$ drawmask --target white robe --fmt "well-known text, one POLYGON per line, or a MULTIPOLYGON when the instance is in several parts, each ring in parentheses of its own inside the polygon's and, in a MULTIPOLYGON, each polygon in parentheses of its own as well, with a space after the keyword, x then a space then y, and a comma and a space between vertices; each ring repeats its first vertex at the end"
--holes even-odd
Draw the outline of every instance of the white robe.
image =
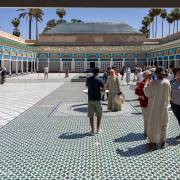
POLYGON ((148 101, 149 114, 149 118, 147 124, 147 134, 149 142, 156 143, 165 142, 166 138, 166 131, 168 120, 168 107, 171 88, 169 81, 166 79, 162 79, 164 80, 156 80, 152 82, 147 86, 144 89, 145 96, 149 98, 148 101))

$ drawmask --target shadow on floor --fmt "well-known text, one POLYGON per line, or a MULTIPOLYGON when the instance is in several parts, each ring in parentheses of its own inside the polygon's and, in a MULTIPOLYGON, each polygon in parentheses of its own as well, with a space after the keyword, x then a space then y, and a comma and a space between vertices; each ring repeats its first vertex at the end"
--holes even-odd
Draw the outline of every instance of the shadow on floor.
POLYGON ((76 139, 83 138, 90 135, 88 134, 90 133, 78 133, 68 132, 70 133, 66 133, 59 135, 59 137, 57 138, 62 139, 76 139))
MULTIPOLYGON (((149 152, 153 152, 152 151, 148 149, 147 144, 142 144, 140 145, 139 145, 135 147, 131 148, 118 149, 117 148, 116 153, 122 156, 127 157, 138 156, 149 152)), ((168 138, 166 142, 168 143, 168 147, 166 148, 172 148, 170 147, 175 146, 179 144, 180 144, 180 141, 175 140, 177 139, 172 138, 168 138)), ((163 149, 158 149, 155 151, 160 150, 165 150, 163 149)))
POLYGON ((130 114, 134 115, 142 115, 142 113, 140 112, 134 112, 130 114))
POLYGON ((78 112, 87 113, 88 112, 88 108, 86 107, 81 107, 77 108, 74 108, 73 110, 78 112))
POLYGON ((125 102, 129 102, 138 101, 138 99, 126 99, 125 102))
POLYGON ((118 142, 116 143, 121 142, 129 142, 136 141, 145 140, 144 134, 142 133, 130 133, 125 136, 118 138, 114 139, 114 142, 118 142))
POLYGON ((150 152, 146 144, 142 144, 140 145, 132 148, 122 149, 118 149, 117 148, 116 153, 122 156, 127 157, 137 156, 150 152))

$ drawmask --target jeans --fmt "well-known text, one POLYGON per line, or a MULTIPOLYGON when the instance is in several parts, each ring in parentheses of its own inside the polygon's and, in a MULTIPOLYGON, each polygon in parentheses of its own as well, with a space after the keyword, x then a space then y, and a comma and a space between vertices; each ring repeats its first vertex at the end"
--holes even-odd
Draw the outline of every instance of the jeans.
POLYGON ((180 105, 175 104, 171 102, 171 107, 174 114, 178 121, 178 122, 180 126, 180 105))

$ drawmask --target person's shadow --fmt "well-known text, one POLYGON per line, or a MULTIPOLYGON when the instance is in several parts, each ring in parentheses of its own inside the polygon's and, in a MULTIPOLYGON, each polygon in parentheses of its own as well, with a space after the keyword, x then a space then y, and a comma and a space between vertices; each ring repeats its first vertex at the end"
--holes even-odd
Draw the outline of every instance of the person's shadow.
POLYGON ((69 133, 65 133, 58 136, 59 139, 76 139, 83 138, 90 135, 88 134, 90 133, 79 133, 67 132, 69 133))
POLYGON ((114 139, 114 142, 118 143, 119 142, 129 142, 136 141, 145 140, 144 134, 142 133, 130 133, 125 136, 114 139))
POLYGON ((137 156, 150 152, 150 151, 147 146, 147 144, 141 144, 141 145, 131 148, 118 149, 117 148, 116 153, 122 156, 127 157, 137 156))
MULTIPOLYGON (((116 153, 122 156, 127 157, 137 156, 147 153, 151 152, 153 151, 149 150, 147 144, 143 144, 136 146, 137 147, 129 148, 118 149, 117 148, 116 153)), ((171 138, 169 138, 165 141, 168 143, 168 147, 167 148, 172 146, 176 146, 176 145, 180 144, 180 141, 175 140, 177 139, 171 138)), ((162 150, 158 148, 157 150, 162 150)))

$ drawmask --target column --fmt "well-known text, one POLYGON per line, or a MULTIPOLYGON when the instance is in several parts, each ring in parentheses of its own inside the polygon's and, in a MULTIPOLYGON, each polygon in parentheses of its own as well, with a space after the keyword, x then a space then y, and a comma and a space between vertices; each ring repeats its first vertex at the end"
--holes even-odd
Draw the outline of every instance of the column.
POLYGON ((84 67, 84 73, 86 71, 87 67, 87 58, 85 58, 84 67))
POLYGON ((155 64, 154 61, 154 57, 153 60, 153 66, 155 64))
POLYGON ((39 60, 40 59, 36 58, 36 63, 37 61, 36 66, 37 72, 39 72, 39 60))
POLYGON ((49 52, 48 54, 48 73, 49 71, 49 52))
POLYGON ((28 59, 26 62, 26 73, 28 73, 28 59))
POLYGON ((170 65, 169 57, 168 55, 168 69, 170 65))
POLYGON ((23 73, 23 60, 21 60, 21 73, 23 73))
POLYGON ((9 74, 11 77, 11 59, 10 57, 9 64, 9 74))
POLYGON ((33 73, 33 62, 31 60, 31 73, 33 73))
POLYGON ((137 57, 135 57, 135 61, 134 65, 137 65, 137 57))
POLYGON ((16 75, 18 75, 18 60, 16 60, 16 75))
POLYGON ((110 65, 111 68, 113 65, 113 58, 111 58, 110 65))
POLYGON ((125 58, 123 58, 122 67, 125 65, 125 58))
POLYGON ((34 72, 36 72, 36 63, 34 58, 34 72))
POLYGON ((98 67, 100 70, 101 72, 101 65, 100 58, 98 58, 98 67))
POLYGON ((146 66, 150 65, 149 64, 148 62, 148 58, 146 58, 146 66))
POLYGON ((75 65, 74 58, 72 58, 71 67, 71 72, 75 72, 75 65))
POLYGON ((60 58, 60 71, 63 72, 63 65, 62 58, 60 58))

